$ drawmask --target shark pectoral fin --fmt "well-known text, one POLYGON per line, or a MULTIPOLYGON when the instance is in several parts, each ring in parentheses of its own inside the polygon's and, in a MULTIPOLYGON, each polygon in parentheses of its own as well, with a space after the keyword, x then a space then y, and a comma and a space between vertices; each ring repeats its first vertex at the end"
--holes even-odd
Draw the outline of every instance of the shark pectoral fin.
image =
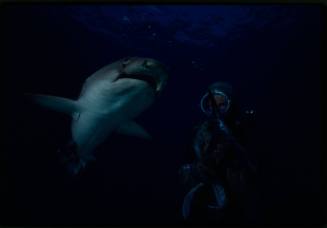
POLYGON ((80 108, 76 101, 70 99, 59 97, 47 95, 33 94, 25 94, 26 97, 36 103, 40 105, 51 109, 60 112, 71 114, 80 110, 80 108))
POLYGON ((117 130, 118 133, 127 135, 134 136, 146 139, 152 139, 152 138, 146 130, 141 126, 135 122, 131 121, 120 126, 117 130))

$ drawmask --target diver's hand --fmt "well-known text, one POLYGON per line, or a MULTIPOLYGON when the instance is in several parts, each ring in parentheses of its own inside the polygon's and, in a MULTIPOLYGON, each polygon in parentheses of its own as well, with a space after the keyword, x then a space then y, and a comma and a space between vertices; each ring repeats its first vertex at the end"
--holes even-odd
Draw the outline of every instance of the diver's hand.
POLYGON ((179 170, 179 176, 181 181, 184 186, 188 188, 189 187, 194 185, 196 181, 195 180, 193 176, 193 165, 191 164, 184 164, 179 170))

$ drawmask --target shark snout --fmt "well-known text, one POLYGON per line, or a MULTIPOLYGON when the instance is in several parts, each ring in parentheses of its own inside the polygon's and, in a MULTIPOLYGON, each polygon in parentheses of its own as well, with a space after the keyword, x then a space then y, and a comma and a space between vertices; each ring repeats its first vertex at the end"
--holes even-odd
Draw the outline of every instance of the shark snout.
POLYGON ((154 59, 148 58, 142 58, 135 57, 131 58, 125 59, 122 62, 123 69, 119 78, 132 78, 142 80, 147 82, 154 90, 156 94, 159 94, 163 89, 166 84, 168 78, 168 74, 164 65, 158 61, 154 59))
POLYGON ((166 84, 166 82, 168 78, 168 76, 166 68, 163 64, 155 60, 150 59, 146 59, 144 60, 143 61, 142 66, 146 68, 148 70, 153 72, 152 76, 156 83, 156 85, 155 90, 158 95, 163 89, 166 84))

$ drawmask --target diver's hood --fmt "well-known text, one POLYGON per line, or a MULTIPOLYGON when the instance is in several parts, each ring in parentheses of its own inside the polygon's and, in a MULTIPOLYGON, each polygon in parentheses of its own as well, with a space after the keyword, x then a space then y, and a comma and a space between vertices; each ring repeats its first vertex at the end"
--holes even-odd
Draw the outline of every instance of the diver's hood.
POLYGON ((227 102, 224 110, 223 113, 227 113, 229 111, 231 103, 232 89, 230 85, 226 83, 222 82, 218 82, 211 84, 208 88, 208 92, 207 92, 203 95, 201 99, 200 104, 201 109, 206 115, 211 116, 213 113, 212 107, 210 107, 209 102, 210 97, 209 95, 209 91, 211 91, 212 95, 219 95, 224 97, 227 102))

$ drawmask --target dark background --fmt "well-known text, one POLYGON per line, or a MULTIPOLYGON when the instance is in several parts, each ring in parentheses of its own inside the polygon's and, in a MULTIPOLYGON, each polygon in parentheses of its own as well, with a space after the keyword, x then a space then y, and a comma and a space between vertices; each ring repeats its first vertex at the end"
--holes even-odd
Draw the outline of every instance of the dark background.
POLYGON ((317 224, 322 221, 321 158, 320 56, 321 46, 321 10, 319 6, 309 5, 260 6, 256 5, 235 6, 232 10, 225 6, 196 6, 189 7, 173 6, 167 10, 161 6, 130 8, 123 6, 116 8, 100 5, 75 6, 71 5, 15 5, 1 6, 2 64, 1 68, 4 141, 1 151, 4 163, 4 199, 6 211, 1 220, 2 224, 154 224, 178 224, 181 220, 181 196, 178 175, 178 168, 188 161, 192 129, 203 117, 199 107, 199 101, 209 83, 221 80, 230 82, 238 93, 242 109, 253 108, 256 112, 256 123, 249 136, 248 150, 258 165, 259 174, 257 187, 254 193, 256 200, 249 208, 258 224, 317 224), (100 67, 125 56, 145 56, 155 58, 165 63, 170 69, 170 78, 166 89, 156 103, 137 119, 155 139, 150 142, 125 136, 114 135, 98 148, 96 162, 91 164, 81 175, 75 178, 68 177, 59 163, 56 153, 58 146, 63 144, 70 138, 70 117, 28 103, 22 96, 25 92, 49 94, 72 98, 76 98, 85 79, 100 67), (225 30, 217 37, 207 32, 208 21, 225 30), (214 16, 217 7, 216 16, 203 23, 199 22, 193 29, 192 23, 205 15, 207 11, 214 16), (245 12, 252 14, 245 19, 237 16, 245 12), (240 18, 240 25, 230 18, 240 18), (150 22, 152 31, 148 32, 147 27, 150 22), (177 35, 184 31, 184 38, 177 35))

